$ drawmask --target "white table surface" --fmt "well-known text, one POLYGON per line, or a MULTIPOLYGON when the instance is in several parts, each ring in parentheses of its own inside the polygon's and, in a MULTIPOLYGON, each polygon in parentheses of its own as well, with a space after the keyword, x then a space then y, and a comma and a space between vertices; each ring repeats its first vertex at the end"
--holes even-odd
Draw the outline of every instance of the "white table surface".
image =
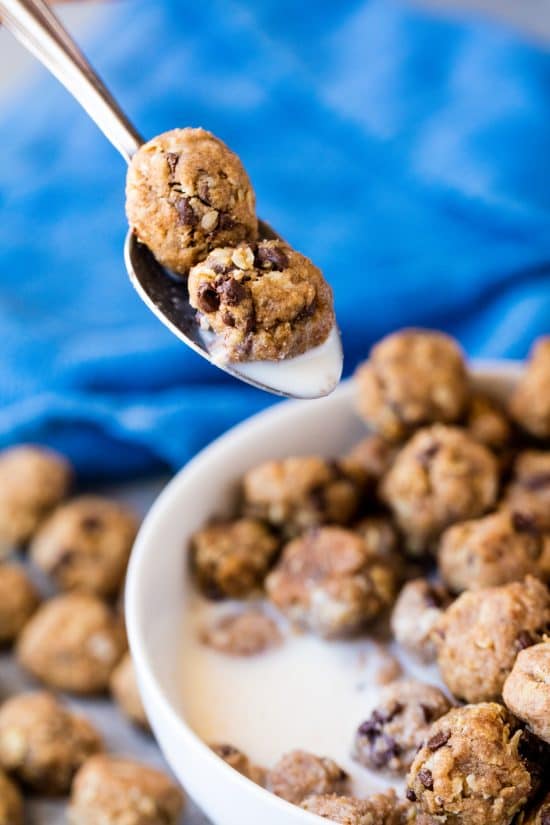
MULTIPOLYGON (((499 17, 516 26, 535 39, 550 41, 550 18, 548 0, 418 0, 424 5, 444 9, 467 9, 472 12, 480 11, 486 16, 499 17)), ((69 700, 72 705, 86 713, 101 729, 109 749, 139 758, 151 764, 163 766, 162 757, 153 740, 130 725, 107 700, 69 700)), ((0 106, 3 97, 22 91, 26 83, 38 69, 33 61, 5 31, 0 30, 0 106)), ((61 8, 60 14, 76 37, 88 27, 98 25, 105 10, 104 4, 95 0, 86 0, 77 6, 68 5, 61 8)), ((28 825, 61 825, 65 820, 63 803, 36 799, 28 803, 28 825)), ((113 490, 115 496, 132 503, 141 513, 145 513, 163 485, 161 480, 113 490)), ((8 654, 0 655, 0 696, 9 695, 32 686, 8 654)), ((192 803, 188 803, 181 825, 205 825, 206 820, 192 803)))

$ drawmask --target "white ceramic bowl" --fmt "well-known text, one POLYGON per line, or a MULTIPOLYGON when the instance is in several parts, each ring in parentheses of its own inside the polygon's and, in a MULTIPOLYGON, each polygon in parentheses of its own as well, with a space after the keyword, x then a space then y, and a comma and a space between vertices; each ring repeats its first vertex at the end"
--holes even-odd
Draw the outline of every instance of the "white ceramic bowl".
MULTIPOLYGON (((201 452, 174 478, 158 499, 145 520, 132 555, 126 589, 126 615, 130 644, 145 707, 158 742, 177 777, 215 825, 296 825, 324 821, 272 795, 243 777, 211 752, 186 723, 182 703, 180 665, 183 656, 181 634, 186 602, 190 591, 186 551, 189 535, 211 517, 229 506, 238 480, 247 469, 263 460, 316 453, 334 456, 344 451, 364 434, 364 428, 353 412, 353 384, 347 381, 331 396, 318 401, 286 402, 254 417, 233 429, 201 452)), ((480 386, 499 394, 507 392, 518 377, 519 365, 511 362, 479 363, 472 372, 480 386)))

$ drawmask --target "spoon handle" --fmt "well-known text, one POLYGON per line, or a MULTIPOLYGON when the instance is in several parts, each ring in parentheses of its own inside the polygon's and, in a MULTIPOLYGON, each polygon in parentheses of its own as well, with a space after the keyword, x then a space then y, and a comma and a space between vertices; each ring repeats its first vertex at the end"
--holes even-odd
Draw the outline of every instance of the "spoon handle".
POLYGON ((88 62, 76 44, 44 0, 0 0, 0 19, 5 26, 65 87, 81 105, 128 163, 143 141, 88 62))

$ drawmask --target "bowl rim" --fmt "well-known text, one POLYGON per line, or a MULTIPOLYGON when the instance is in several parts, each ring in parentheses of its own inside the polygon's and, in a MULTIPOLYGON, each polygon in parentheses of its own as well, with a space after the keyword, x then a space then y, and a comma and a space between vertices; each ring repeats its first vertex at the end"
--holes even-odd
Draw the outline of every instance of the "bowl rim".
MULTIPOLYGON (((158 524, 163 520, 165 512, 180 495, 180 488, 203 462, 230 440, 248 438, 250 431, 256 428, 268 427, 276 417, 280 424, 280 416, 291 418, 307 405, 326 402, 336 398, 352 403, 355 382, 352 377, 341 382, 332 395, 319 401, 289 400, 277 403, 247 418, 215 439, 202 449, 176 473, 157 497, 143 520, 132 551, 126 579, 124 601, 127 631, 130 649, 135 662, 140 683, 144 683, 147 692, 159 706, 161 715, 168 719, 188 748, 202 760, 206 759, 213 771, 225 771, 227 777, 242 787, 244 793, 254 794, 261 804, 275 806, 283 817, 292 810, 293 814, 304 822, 320 821, 320 817, 276 796, 239 773, 219 758, 203 740, 193 730, 166 694, 152 667, 147 649, 147 643, 141 632, 140 605, 141 579, 140 572, 146 557, 156 549, 154 537, 158 524)), ((517 380, 521 372, 522 362, 518 360, 504 359, 473 359, 468 364, 468 370, 474 382, 483 384, 501 380, 517 380)))

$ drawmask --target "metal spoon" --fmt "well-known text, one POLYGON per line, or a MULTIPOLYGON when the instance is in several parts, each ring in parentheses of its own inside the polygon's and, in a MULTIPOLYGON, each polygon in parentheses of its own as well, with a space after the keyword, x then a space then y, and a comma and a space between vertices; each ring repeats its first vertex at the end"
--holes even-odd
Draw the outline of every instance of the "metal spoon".
MULTIPOLYGON (((278 362, 222 363, 213 359, 209 350, 214 336, 204 333, 196 322, 195 312, 191 306, 185 281, 173 276, 158 263, 150 251, 129 231, 125 240, 124 255, 128 275, 138 293, 150 309, 176 336, 200 355, 229 374, 258 388, 275 394, 300 398, 314 398, 329 394, 340 380, 343 357, 339 334, 336 326, 324 344, 299 357, 278 362)), ((43 0, 0 0, 0 18, 5 26, 69 91, 128 163, 143 141, 56 16, 43 0)), ((265 223, 259 223, 265 237, 277 237, 265 223)))

